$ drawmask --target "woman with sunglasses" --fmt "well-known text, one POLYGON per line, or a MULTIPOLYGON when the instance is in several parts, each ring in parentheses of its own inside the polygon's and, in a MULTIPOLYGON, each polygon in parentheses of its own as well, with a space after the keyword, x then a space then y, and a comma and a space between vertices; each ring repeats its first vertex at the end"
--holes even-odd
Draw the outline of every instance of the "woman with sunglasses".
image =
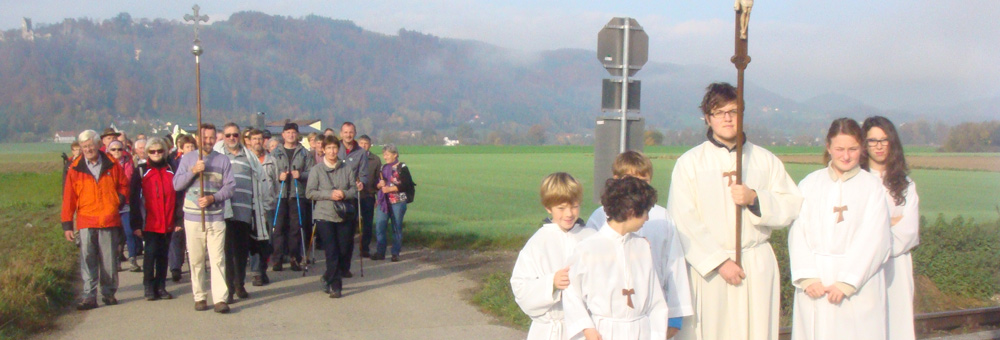
POLYGON ((145 242, 144 272, 143 281, 145 297, 149 301, 161 299, 173 299, 172 295, 165 290, 167 270, 168 247, 172 234, 181 228, 174 226, 178 211, 176 207, 176 192, 172 185, 174 174, 173 168, 165 157, 169 151, 163 139, 159 138, 153 138, 146 143, 147 161, 139 166, 137 180, 133 181, 132 194, 132 201, 141 206, 145 209, 145 220, 142 229, 134 231, 134 236, 142 237, 145 242))
POLYGON ((866 135, 867 157, 862 158, 861 167, 879 177, 884 188, 890 213, 890 230, 892 237, 892 246, 889 259, 884 266, 887 287, 886 297, 888 305, 887 324, 890 339, 915 339, 914 318, 914 286, 911 250, 919 244, 919 199, 914 183, 908 176, 909 171, 904 155, 901 141, 893 123, 884 117, 874 116, 866 119, 862 127, 866 135))
MULTIPOLYGON (((138 250, 141 246, 141 239, 133 234, 132 225, 130 218, 130 206, 126 204, 120 208, 120 213, 125 238, 125 244, 128 251, 128 259, 130 264, 129 271, 134 272, 141 272, 142 268, 137 263, 138 250)), ((118 140, 114 140, 109 143, 107 148, 109 155, 119 163, 122 167, 128 183, 132 183, 135 170, 131 156, 127 154, 124 143, 118 140)))

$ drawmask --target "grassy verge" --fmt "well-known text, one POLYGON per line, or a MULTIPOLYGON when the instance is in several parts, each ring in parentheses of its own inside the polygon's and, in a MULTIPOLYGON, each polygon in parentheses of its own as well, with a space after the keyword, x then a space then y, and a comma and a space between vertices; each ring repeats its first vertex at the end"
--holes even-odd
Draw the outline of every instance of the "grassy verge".
POLYGON ((77 276, 78 259, 76 248, 63 238, 59 221, 59 191, 45 189, 58 186, 62 172, 0 174, 0 183, 4 183, 5 190, 0 191, 0 338, 21 338, 52 325, 59 310, 71 303, 74 296, 73 284, 77 276))
POLYGON ((473 296, 473 302, 486 312, 497 317, 503 323, 522 330, 527 330, 532 320, 522 312, 515 302, 509 280, 509 273, 501 272, 496 272, 487 276, 482 283, 482 289, 473 296))

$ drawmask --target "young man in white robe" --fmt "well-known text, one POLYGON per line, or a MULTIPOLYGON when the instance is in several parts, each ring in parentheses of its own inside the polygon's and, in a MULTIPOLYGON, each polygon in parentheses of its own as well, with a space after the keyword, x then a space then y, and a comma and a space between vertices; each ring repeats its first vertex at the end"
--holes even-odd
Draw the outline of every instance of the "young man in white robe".
POLYGON ((606 340, 626 339, 631 340, 666 339, 669 309, 663 296, 661 285, 654 268, 649 243, 635 234, 648 219, 648 211, 656 203, 656 191, 647 183, 632 176, 618 179, 610 179, 601 200, 609 219, 595 235, 589 237, 580 242, 570 260, 569 285, 563 294, 563 305, 565 316, 566 333, 571 339, 606 340))
MULTIPOLYGON (((672 338, 682 327, 682 317, 692 315, 692 309, 688 275, 683 251, 676 233, 676 227, 664 207, 655 203, 649 214, 649 219, 636 234, 649 242, 654 267, 661 282, 661 287, 670 311, 668 323, 668 338, 672 338)), ((651 161, 641 153, 630 150, 618 155, 612 165, 612 171, 614 178, 621 178, 629 176, 651 183, 653 169, 651 161)), ((587 227, 598 231, 607 221, 607 216, 603 207, 598 207, 587 220, 587 227)))
POLYGON ((543 225, 528 241, 517 258, 510 281, 515 300, 524 313, 533 319, 526 339, 533 340, 559 340, 567 338, 564 334, 562 299, 563 291, 569 284, 568 261, 578 243, 586 237, 595 234, 594 230, 584 228, 583 221, 579 219, 579 210, 583 195, 582 185, 567 173, 560 172, 549 175, 543 180, 540 192, 541 200, 551 217, 546 219, 543 225))
POLYGON ((911 250, 919 244, 919 198, 913 181, 907 175, 909 171, 906 162, 900 138, 894 124, 885 117, 875 116, 867 118, 862 125, 866 137, 867 159, 862 157, 861 166, 879 178, 886 191, 886 197, 890 215, 892 246, 889 259, 884 266, 887 288, 886 297, 888 305, 887 316, 889 340, 912 340, 916 338, 914 323, 914 286, 911 250))
POLYGON ((789 231, 789 248, 792 282, 795 286, 792 335, 794 340, 861 339, 876 340, 887 339, 886 318, 885 283, 882 269, 891 248, 889 217, 884 190, 878 177, 860 170, 859 160, 862 155, 862 132, 856 121, 848 118, 841 118, 833 122, 827 137, 827 152, 824 158, 830 166, 811 173, 798 185, 805 195, 800 215, 789 231))
POLYGON ((677 161, 673 169, 667 210, 675 223, 688 265, 694 315, 684 319, 684 326, 676 338, 686 340, 745 339, 758 340, 773 340, 779 337, 779 268, 769 241, 772 230, 788 226, 797 217, 801 202, 801 194, 779 159, 768 151, 744 140, 742 184, 735 184, 736 155, 735 148, 738 138, 736 123, 738 113, 736 89, 727 83, 716 83, 709 86, 701 105, 704 120, 708 126, 707 141, 684 153, 677 161), (742 244, 735 243, 735 226, 737 207, 742 217, 742 244), (742 266, 736 265, 735 254, 738 248, 742 254, 742 266))

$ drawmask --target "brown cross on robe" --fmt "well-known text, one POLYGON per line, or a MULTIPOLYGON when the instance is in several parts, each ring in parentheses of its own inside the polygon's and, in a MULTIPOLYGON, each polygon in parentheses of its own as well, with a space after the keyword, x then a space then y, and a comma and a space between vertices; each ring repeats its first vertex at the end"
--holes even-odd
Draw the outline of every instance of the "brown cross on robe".
POLYGON ((634 306, 630 295, 634 295, 635 293, 634 289, 622 289, 622 294, 627 297, 627 306, 634 309, 634 306))
POLYGON ((843 212, 848 210, 848 206, 844 205, 839 207, 834 207, 833 210, 834 213, 838 213, 838 218, 836 222, 837 223, 844 221, 843 212))
POLYGON ((724 172, 722 175, 722 177, 728 177, 729 180, 728 185, 733 185, 735 178, 736 175, 736 171, 731 171, 729 172, 724 172))

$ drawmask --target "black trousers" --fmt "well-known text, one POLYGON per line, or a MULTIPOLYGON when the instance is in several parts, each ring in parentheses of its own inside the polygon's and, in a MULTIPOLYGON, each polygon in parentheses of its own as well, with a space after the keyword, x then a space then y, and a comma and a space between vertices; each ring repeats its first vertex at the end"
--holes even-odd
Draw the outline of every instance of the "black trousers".
POLYGON ((333 222, 322 220, 317 220, 315 225, 318 234, 322 241, 323 249, 325 254, 326 266, 326 270, 323 275, 323 281, 331 285, 333 290, 338 291, 342 290, 342 282, 341 271, 346 269, 351 260, 350 248, 353 243, 353 227, 350 222, 333 222))
POLYGON ((373 240, 373 227, 374 221, 375 197, 362 197, 360 200, 362 229, 361 230, 361 243, 360 248, 362 253, 370 253, 370 245, 373 240))
MULTIPOLYGON (((167 256, 172 233, 164 233, 143 232, 144 248, 145 255, 143 259, 143 268, 144 272, 143 279, 143 284, 154 289, 165 288, 166 277, 168 268, 167 264, 167 256)), ((173 229, 172 225, 169 229, 173 229)))
POLYGON ((245 283, 247 263, 249 254, 250 238, 250 224, 231 219, 226 219, 225 242, 225 278, 229 293, 231 294, 235 293, 235 289, 244 287, 245 283))
POLYGON ((311 201, 303 197, 298 199, 294 197, 288 197, 280 200, 277 212, 277 220, 272 237, 272 243, 274 250, 272 262, 275 264, 281 263, 281 256, 289 256, 297 261, 301 261, 302 253, 301 245, 303 241, 302 236, 302 224, 308 223, 305 218, 306 213, 311 207, 311 201), (302 212, 301 224, 300 225, 299 207, 302 212))

